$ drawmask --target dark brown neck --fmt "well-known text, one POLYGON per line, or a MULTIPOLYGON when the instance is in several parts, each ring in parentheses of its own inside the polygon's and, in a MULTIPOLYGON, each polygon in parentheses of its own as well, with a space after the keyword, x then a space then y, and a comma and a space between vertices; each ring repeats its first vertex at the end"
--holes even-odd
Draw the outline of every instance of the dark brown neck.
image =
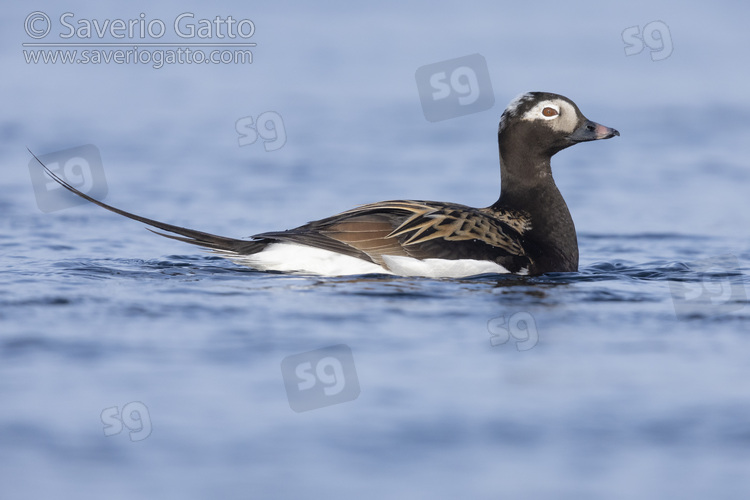
POLYGON ((491 208, 526 212, 531 218, 531 228, 524 236, 529 244, 536 269, 539 273, 554 271, 578 271, 578 248, 575 226, 568 208, 552 177, 549 159, 526 157, 512 154, 519 148, 510 148, 510 155, 506 155, 501 142, 501 196, 491 208))

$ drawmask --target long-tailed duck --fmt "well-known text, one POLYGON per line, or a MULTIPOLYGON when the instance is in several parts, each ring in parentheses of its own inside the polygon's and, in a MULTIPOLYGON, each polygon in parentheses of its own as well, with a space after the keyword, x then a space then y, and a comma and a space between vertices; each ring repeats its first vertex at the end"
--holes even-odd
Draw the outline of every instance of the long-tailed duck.
POLYGON ((426 277, 463 277, 486 273, 509 273, 535 275, 551 272, 577 271, 579 258, 575 227, 568 208, 552 177, 550 161, 554 154, 577 143, 620 136, 618 131, 588 120, 570 99, 553 93, 531 92, 520 95, 512 101, 502 115, 498 132, 501 174, 501 193, 498 201, 485 209, 444 202, 403 200, 368 204, 288 230, 258 234, 247 240, 224 237, 168 224, 123 211, 90 197, 69 184, 42 164, 49 176, 71 192, 103 208, 173 234, 154 233, 210 249, 241 264, 263 271, 276 271, 336 276, 374 273, 426 277))

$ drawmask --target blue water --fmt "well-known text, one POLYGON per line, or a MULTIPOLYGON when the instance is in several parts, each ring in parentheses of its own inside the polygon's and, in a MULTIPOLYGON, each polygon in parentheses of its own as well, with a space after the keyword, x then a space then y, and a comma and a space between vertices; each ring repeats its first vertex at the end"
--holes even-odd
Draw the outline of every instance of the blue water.
POLYGON ((26 7, 10 7, 0 29, 4 65, 0 203, 0 497, 4 498, 654 498, 747 498, 750 494, 750 352, 748 292, 750 266, 747 68, 743 64, 750 39, 741 10, 647 2, 591 6, 582 14, 552 1, 533 10, 484 5, 270 6, 230 2, 209 7, 180 3, 122 8, 73 2, 63 10, 45 2, 53 19, 69 9, 78 18, 173 18, 182 12, 252 18, 257 26, 255 61, 251 66, 171 67, 27 65, 21 55, 26 7), (326 278, 254 272, 195 248, 145 232, 142 225, 88 205, 41 213, 29 178, 27 146, 42 154, 91 143, 101 151, 110 204, 167 222, 234 237, 295 226, 367 202, 399 198, 436 199, 486 207, 500 190, 495 133, 501 110, 518 92, 547 89, 573 98, 589 118, 619 129, 621 137, 574 147, 553 158, 553 171, 579 230, 581 271, 531 278, 491 275, 457 281, 373 276, 326 278), (435 123, 425 121, 413 75, 423 65, 475 53, 487 59, 496 103, 493 109, 435 123), (284 358, 344 344, 350 348, 360 390, 345 401, 317 398, 318 408, 294 412, 285 385, 284 358), (663 61, 624 53, 623 29, 659 20, 669 25, 673 53, 663 61), (239 147, 236 121, 269 111, 283 117, 287 143, 269 152, 260 143, 239 147))

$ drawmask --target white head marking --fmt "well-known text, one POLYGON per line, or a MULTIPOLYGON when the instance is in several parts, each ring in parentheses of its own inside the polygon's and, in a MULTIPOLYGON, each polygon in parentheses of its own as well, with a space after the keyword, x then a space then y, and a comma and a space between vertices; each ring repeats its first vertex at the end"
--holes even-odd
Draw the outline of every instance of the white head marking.
POLYGON ((531 100, 534 98, 532 93, 524 93, 515 97, 508 105, 506 109, 506 113, 510 115, 515 115, 518 113, 518 109, 521 105, 527 101, 531 100))
POLYGON ((521 120, 530 121, 540 120, 544 122, 554 130, 569 132, 575 130, 578 120, 578 116, 574 107, 566 101, 561 99, 552 99, 539 102, 520 117, 521 120))
POLYGON ((499 127, 499 131, 503 130, 506 124, 506 119, 516 117, 519 111, 519 107, 523 105, 526 102, 534 99, 533 93, 523 93, 515 97, 508 105, 505 111, 501 117, 499 127))

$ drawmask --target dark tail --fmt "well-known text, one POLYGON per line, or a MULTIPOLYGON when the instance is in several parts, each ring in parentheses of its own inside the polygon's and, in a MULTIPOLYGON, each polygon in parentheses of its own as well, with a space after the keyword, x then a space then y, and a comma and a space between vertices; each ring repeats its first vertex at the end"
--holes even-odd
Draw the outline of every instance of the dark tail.
POLYGON ((259 252, 267 245, 268 241, 249 241, 225 237, 173 225, 136 215, 101 202, 89 196, 72 186, 53 172, 29 149, 29 152, 36 160, 50 177, 64 188, 80 197, 105 209, 131 219, 141 222, 145 224, 180 236, 166 234, 146 228, 150 231, 162 236, 218 251, 228 252, 243 255, 253 254, 259 252))

